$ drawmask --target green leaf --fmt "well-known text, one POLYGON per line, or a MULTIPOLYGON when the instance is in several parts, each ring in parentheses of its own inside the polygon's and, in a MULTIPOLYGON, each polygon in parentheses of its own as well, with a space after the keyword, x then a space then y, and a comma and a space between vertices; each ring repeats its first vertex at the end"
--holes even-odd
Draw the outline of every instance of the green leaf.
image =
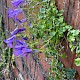
POLYGON ((50 34, 51 36, 55 36, 56 32, 51 32, 50 34))
POLYGON ((72 36, 77 36, 79 34, 79 30, 71 30, 71 33, 74 35, 72 36))
POLYGON ((55 15, 56 14, 58 13, 58 10, 55 8, 53 8, 52 11, 55 15))
POLYGON ((45 8, 41 8, 40 11, 41 13, 45 13, 45 8))
POLYGON ((71 42, 69 46, 70 47, 72 52, 73 52, 76 46, 74 46, 71 42))
POLYGON ((75 41, 75 37, 71 35, 68 37, 68 41, 70 42, 74 42, 75 41))
POLYGON ((57 66, 58 66, 59 69, 62 69, 63 67, 63 65, 60 61, 57 66))
POLYGON ((76 66, 80 66, 80 58, 76 58, 78 59, 75 59, 75 62, 76 66))
POLYGON ((40 14, 39 17, 39 19, 41 19, 47 16, 44 14, 40 14))
POLYGON ((63 21, 63 17, 61 17, 57 20, 62 23, 63 21))
POLYGON ((72 28, 72 26, 66 25, 65 27, 69 32, 72 28))
POLYGON ((49 2, 51 0, 43 0, 43 2, 49 2))
POLYGON ((63 31, 64 33, 67 29, 65 27, 61 27, 60 29, 59 27, 59 34, 63 34, 63 31))
POLYGON ((62 16, 64 11, 65 10, 60 10, 58 14, 57 13, 58 16, 62 16))

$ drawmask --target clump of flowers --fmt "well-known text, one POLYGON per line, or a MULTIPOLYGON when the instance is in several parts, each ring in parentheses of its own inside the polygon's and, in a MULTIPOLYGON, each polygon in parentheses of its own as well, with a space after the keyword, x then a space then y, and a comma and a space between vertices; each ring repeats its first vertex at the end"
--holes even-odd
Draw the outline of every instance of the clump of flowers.
MULTIPOLYGON (((27 41, 27 38, 22 36, 18 36, 18 34, 20 34, 24 31, 27 29, 23 27, 22 28, 14 29, 15 30, 10 33, 10 38, 9 38, 3 41, 8 45, 6 46, 13 49, 13 53, 15 57, 19 56, 23 57, 24 56, 26 56, 27 58, 28 54, 32 53, 32 49, 30 49, 28 45, 25 41, 26 39, 27 41)), ((26 20, 26 18, 25 18, 21 20, 19 20, 17 16, 21 13, 24 12, 19 8, 20 9, 16 8, 17 9, 14 8, 10 10, 8 10, 8 14, 9 18, 13 18, 16 22, 17 21, 21 23, 24 23, 26 20)), ((24 0, 14 0, 12 1, 11 2, 13 7, 18 7, 22 2, 23 4, 24 0)))
POLYGON ((22 3, 25 1, 23 0, 14 0, 12 1, 11 1, 13 8, 9 10, 8 9, 8 14, 9 18, 13 18, 14 20, 19 22, 22 23, 26 22, 26 18, 25 18, 21 20, 19 20, 17 16, 21 13, 23 13, 23 10, 19 8, 14 8, 17 7, 22 3))

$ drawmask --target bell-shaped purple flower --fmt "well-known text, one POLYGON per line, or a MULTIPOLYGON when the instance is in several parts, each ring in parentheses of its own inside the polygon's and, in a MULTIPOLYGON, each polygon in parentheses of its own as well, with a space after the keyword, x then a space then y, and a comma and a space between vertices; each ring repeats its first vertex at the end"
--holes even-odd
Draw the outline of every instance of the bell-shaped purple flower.
POLYGON ((12 10, 8 10, 8 14, 9 18, 13 18, 13 19, 17 20, 17 18, 18 14, 22 13, 22 9, 10 9, 12 10))
POLYGON ((22 32, 23 31, 27 29, 23 27, 24 28, 15 29, 15 30, 11 32, 11 36, 15 35, 22 32))
POLYGON ((16 35, 15 35, 11 37, 6 40, 3 41, 7 44, 8 47, 13 48, 13 43, 16 37, 16 35))
POLYGON ((26 43, 22 40, 16 40, 16 46, 14 47, 19 46, 28 47, 28 44, 26 43))
POLYGON ((15 0, 11 1, 13 6, 17 6, 16 7, 20 4, 24 2, 24 0, 15 0))
POLYGON ((13 49, 13 54, 16 56, 22 56, 22 57, 27 55, 32 52, 32 49, 29 49, 27 44, 24 42, 19 40, 18 39, 17 44, 13 49))
POLYGON ((25 42, 21 40, 16 40, 16 44, 19 45, 25 45, 25 42))

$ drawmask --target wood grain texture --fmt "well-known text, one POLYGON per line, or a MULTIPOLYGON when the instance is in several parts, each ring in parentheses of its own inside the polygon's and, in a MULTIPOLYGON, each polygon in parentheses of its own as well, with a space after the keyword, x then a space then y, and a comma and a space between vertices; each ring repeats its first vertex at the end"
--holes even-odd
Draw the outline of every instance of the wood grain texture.
MULTIPOLYGON (((62 10, 63 8, 64 11, 64 15, 63 13, 65 21, 70 25, 73 26, 74 29, 79 29, 80 31, 80 0, 54 0, 56 1, 56 5, 58 9, 58 10, 62 10)), ((60 57, 60 59, 67 69, 68 68, 75 68, 77 70, 76 79, 76 80, 80 80, 80 67, 77 67, 74 63, 73 64, 74 60, 72 60, 76 58, 76 53, 75 52, 73 53, 71 52, 69 46, 65 40, 64 40, 62 44, 65 46, 64 52, 67 54, 67 58, 65 59, 61 59, 60 57), (67 48, 68 46, 68 50, 67 48), (66 51, 66 49, 67 49, 67 50, 66 51)))
POLYGON ((80 1, 78 0, 56 0, 56 4, 58 9, 61 10, 62 10, 63 8, 64 12, 65 21, 76 29, 80 29, 80 1))

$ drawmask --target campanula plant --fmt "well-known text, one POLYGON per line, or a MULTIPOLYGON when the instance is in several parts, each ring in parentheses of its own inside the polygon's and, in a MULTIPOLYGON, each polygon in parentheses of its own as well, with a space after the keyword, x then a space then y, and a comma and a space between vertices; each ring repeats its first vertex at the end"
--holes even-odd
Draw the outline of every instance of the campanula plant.
POLYGON ((8 46, 6 46, 13 49, 13 52, 14 56, 21 56, 22 57, 29 54, 30 53, 32 53, 32 49, 30 49, 26 43, 25 44, 24 39, 22 42, 15 40, 16 41, 11 40, 13 41, 9 40, 6 40, 5 43, 7 43, 8 46), (12 42, 12 41, 15 43, 14 45, 12 42))
POLYGON ((32 48, 31 50, 28 46, 29 45, 24 42, 25 41, 18 40, 15 42, 18 43, 14 46, 13 53, 14 54, 16 55, 14 56, 20 56, 18 55, 22 56, 25 56, 32 52, 32 48))
POLYGON ((18 19, 18 15, 22 13, 23 13, 22 9, 10 9, 12 10, 8 10, 8 14, 9 18, 12 18, 16 21, 22 23, 26 22, 26 18, 25 18, 21 20, 18 19))
POLYGON ((26 56, 27 58, 28 54, 32 53, 32 49, 29 48, 27 43, 25 41, 26 40, 28 39, 26 38, 25 37, 23 38, 21 37, 23 36, 18 36, 16 35, 20 33, 20 35, 22 31, 27 30, 24 28, 20 28, 15 30, 11 33, 11 37, 3 41, 8 45, 6 46, 13 49, 13 53, 15 57, 18 56, 23 56, 21 57, 26 56), (19 38, 19 39, 16 38, 20 37, 19 38), (25 38, 26 39, 24 40, 24 38, 25 38))
POLYGON ((22 23, 26 22, 26 18, 22 19, 23 20, 18 19, 18 15, 24 12, 23 11, 23 10, 19 8, 15 8, 15 6, 18 7, 19 5, 20 4, 24 2, 24 0, 14 0, 12 1, 11 1, 13 8, 9 10, 8 9, 8 14, 9 18, 13 18, 15 21, 22 23))
POLYGON ((13 10, 8 10, 8 14, 9 18, 14 18, 16 21, 16 19, 18 15, 19 14, 23 11, 20 9, 11 9, 13 10))
MULTIPOLYGON (((15 29, 13 29, 15 30, 10 33, 10 38, 9 38, 3 41, 8 45, 6 46, 13 49, 13 53, 15 57, 19 56, 23 56, 21 57, 26 56, 27 58, 28 54, 32 53, 32 48, 31 50, 26 42, 25 44, 25 40, 27 40, 27 38, 23 36, 16 36, 19 34, 23 34, 21 33, 27 29, 23 27, 15 29)), ((16 8, 17 9, 14 8, 15 6, 18 7, 20 3, 21 5, 21 3, 25 1, 23 0, 14 0, 12 1, 11 1, 13 8, 10 10, 8 10, 8 14, 9 18, 12 18, 16 21, 22 23, 26 22, 26 18, 25 18, 21 20, 18 18, 18 15, 22 13, 23 13, 22 9, 18 8, 20 9, 16 8)))

